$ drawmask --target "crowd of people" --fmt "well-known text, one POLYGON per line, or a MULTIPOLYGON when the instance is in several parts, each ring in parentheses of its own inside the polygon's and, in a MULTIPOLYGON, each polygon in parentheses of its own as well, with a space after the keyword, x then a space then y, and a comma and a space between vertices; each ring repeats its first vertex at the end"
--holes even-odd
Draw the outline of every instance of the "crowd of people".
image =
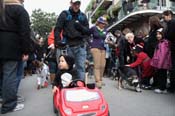
POLYGON ((1 111, 2 114, 23 109, 25 104, 19 103, 18 89, 22 77, 23 79, 24 65, 27 61, 27 67, 25 68, 26 74, 37 73, 36 63, 39 68, 38 69, 42 70, 42 66, 48 65, 50 73, 45 76, 45 80, 48 75, 50 76, 50 80, 53 85, 53 93, 59 88, 67 86, 65 80, 80 79, 86 81, 85 73, 88 72, 87 62, 90 62, 89 55, 92 57, 94 78, 96 87, 100 89, 105 85, 103 78, 106 71, 111 77, 109 68, 114 67, 116 68, 118 74, 114 76, 121 76, 119 69, 123 67, 127 67, 135 70, 139 79, 139 87, 145 89, 153 89, 157 93, 167 93, 167 89, 170 92, 175 92, 175 32, 174 34, 175 26, 175 21, 173 18, 173 13, 171 10, 167 10, 162 13, 162 17, 166 25, 167 26, 162 25, 158 16, 153 16, 149 18, 150 31, 149 35, 146 39, 142 36, 135 36, 134 32, 127 28, 124 30, 116 30, 113 32, 108 32, 106 28, 108 24, 107 18, 105 15, 98 18, 94 26, 90 28, 86 15, 80 10, 81 0, 71 0, 69 9, 61 12, 58 18, 55 26, 45 42, 43 38, 36 34, 37 41, 33 42, 31 38, 31 33, 29 15, 22 5, 24 1, 22 0, 0 0, 0 75, 0 99, 2 104, 1 111), (69 79, 61 78, 64 73, 67 73, 69 79), (170 81, 170 83, 167 87, 167 77, 170 81), (149 82, 153 77, 153 83, 149 82), (112 63, 108 60, 113 60, 112 63))

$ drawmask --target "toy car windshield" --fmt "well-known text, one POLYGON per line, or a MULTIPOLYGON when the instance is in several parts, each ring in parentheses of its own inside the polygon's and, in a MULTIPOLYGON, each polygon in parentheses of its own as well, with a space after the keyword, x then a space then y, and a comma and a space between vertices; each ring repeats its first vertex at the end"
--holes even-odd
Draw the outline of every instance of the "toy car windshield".
POLYGON ((77 102, 90 101, 99 99, 100 97, 98 92, 92 92, 85 90, 67 90, 65 96, 66 94, 66 100, 72 102, 77 102))

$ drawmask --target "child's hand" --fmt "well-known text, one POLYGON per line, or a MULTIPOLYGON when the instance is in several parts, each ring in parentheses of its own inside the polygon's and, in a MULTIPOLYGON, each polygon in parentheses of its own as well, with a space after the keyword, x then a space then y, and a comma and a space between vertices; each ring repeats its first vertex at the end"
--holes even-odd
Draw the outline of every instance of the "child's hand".
POLYGON ((126 65, 124 66, 130 67, 130 65, 126 65))
POLYGON ((58 87, 54 86, 52 90, 53 94, 54 93, 58 90, 58 87))

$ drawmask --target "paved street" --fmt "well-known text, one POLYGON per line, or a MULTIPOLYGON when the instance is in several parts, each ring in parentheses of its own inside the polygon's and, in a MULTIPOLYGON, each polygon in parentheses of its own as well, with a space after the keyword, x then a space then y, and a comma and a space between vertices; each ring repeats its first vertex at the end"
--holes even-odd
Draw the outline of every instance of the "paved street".
MULTIPOLYGON (((124 89, 119 91, 116 87, 116 82, 111 80, 107 78, 104 79, 106 85, 102 89, 103 92, 105 97, 109 104, 111 116, 175 116, 175 94, 156 94, 152 91, 149 90, 145 91, 145 90, 141 93, 137 93, 133 91, 124 89)), ((36 89, 36 76, 34 75, 35 76, 27 77, 22 80, 20 91, 19 93, 25 97, 25 107, 23 110, 3 115, 1 113, 1 116, 56 116, 53 112, 52 105, 52 96, 51 87, 39 90, 36 89)))

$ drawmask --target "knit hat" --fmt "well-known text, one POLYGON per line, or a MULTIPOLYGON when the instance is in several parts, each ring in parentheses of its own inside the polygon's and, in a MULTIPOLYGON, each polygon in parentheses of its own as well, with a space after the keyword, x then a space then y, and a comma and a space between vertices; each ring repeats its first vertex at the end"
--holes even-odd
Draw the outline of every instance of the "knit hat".
MULTIPOLYGON (((74 62, 74 58, 70 56, 66 55, 62 55, 67 63, 69 67, 69 69, 73 69, 74 62)), ((60 57, 61 57, 61 56, 60 55, 60 57)))
POLYGON ((161 34, 164 38, 164 29, 162 28, 160 28, 156 31, 160 33, 161 33, 161 34))
POLYGON ((97 21, 98 22, 103 24, 107 24, 107 21, 106 17, 102 16, 98 18, 97 21))

